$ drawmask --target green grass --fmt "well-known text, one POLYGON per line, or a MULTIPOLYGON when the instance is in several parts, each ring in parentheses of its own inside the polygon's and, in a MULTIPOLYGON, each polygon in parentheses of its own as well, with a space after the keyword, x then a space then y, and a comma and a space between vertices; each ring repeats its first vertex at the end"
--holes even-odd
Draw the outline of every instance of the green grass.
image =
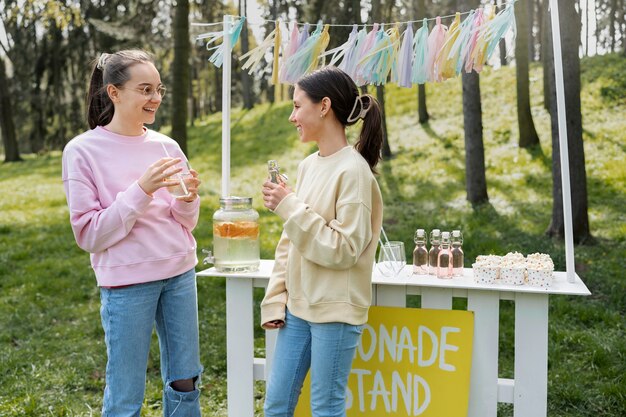
MULTIPOLYGON (((87 255, 74 244, 60 178, 60 152, 42 156, 26 156, 26 162, 0 166, 0 387, 0 416, 99 416, 106 358, 99 315, 99 295, 87 255)), ((390 239, 402 240, 412 249, 412 231, 417 228, 463 229, 467 267, 477 254, 539 251, 551 254, 559 271, 565 268, 564 245, 545 236, 551 215, 552 197, 550 120, 543 106, 541 67, 531 66, 532 111, 541 141, 541 151, 528 151, 517 148, 514 69, 484 70, 481 81, 489 204, 474 211, 465 199, 463 133, 460 79, 427 86, 430 123, 424 127, 417 124, 415 89, 388 88, 386 97, 393 159, 381 165, 379 180, 385 199, 385 227, 390 239)), ((626 267, 626 140, 624 58, 615 55, 582 61, 584 143, 588 179, 590 224, 596 244, 576 248, 576 269, 594 295, 588 297, 553 296, 550 300, 548 416, 626 416, 626 280, 624 274, 626 267)), ((253 196, 262 226, 262 257, 271 258, 282 226, 277 217, 262 208, 260 190, 268 159, 277 159, 287 174, 294 178, 298 161, 313 150, 312 146, 299 144, 294 130, 286 120, 291 110, 289 102, 273 106, 261 105, 250 111, 234 110, 232 118, 232 194, 253 196)), ((202 405, 205 416, 226 416, 225 288, 223 279, 200 279, 199 302, 202 361, 205 366, 202 405)), ((219 113, 197 123, 189 132, 191 162, 203 179, 201 222, 194 233, 200 248, 211 248, 211 215, 218 207, 221 179, 221 121, 219 113)), ((513 303, 501 302, 500 377, 513 377, 513 303)), ((155 339, 151 351, 143 416, 160 416, 161 387, 157 345, 155 339)), ((256 407, 261 409, 263 384, 257 382, 256 407)), ((256 350, 262 355, 262 332, 257 329, 256 350)), ((512 416, 511 406, 500 406, 499 416, 512 416)), ((257 304, 263 294, 255 292, 257 304)))

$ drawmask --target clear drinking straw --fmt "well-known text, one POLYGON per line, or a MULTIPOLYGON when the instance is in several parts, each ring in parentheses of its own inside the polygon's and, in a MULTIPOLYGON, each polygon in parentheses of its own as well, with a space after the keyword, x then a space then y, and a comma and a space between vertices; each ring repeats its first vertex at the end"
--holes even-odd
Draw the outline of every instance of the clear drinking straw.
POLYGON ((387 257, 391 259, 393 263, 392 264, 392 268, 391 268, 395 276, 396 275, 401 271, 396 271, 395 264, 396 266, 396 261, 394 253, 390 249, 390 243, 386 234, 383 227, 381 225, 381 232, 385 241, 385 244, 379 237, 379 242, 381 246, 381 250, 382 250, 386 253, 387 257))
MULTIPOLYGON (((175 174, 179 179, 181 187, 184 192, 184 193, 186 197, 189 193, 189 192, 184 182, 184 180, 181 174, 180 173, 176 173, 178 174, 175 174)), ((167 157, 171 157, 168 152, 166 148, 162 142, 160 143, 167 157)), ((187 166, 189 166, 188 164, 187 162, 187 166)))

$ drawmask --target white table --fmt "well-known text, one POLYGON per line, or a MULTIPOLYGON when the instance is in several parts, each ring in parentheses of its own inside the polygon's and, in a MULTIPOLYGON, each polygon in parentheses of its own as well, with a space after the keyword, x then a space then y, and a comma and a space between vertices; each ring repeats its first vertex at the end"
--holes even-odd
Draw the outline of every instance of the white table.
MULTIPOLYGON (((497 417, 497 403, 513 403, 515 417, 541 417, 547 414, 548 316, 548 303, 550 294, 577 295, 590 295, 590 291, 577 274, 574 283, 567 283, 565 272, 554 272, 554 284, 549 289, 527 286, 478 284, 473 281, 471 269, 465 268, 463 277, 445 280, 425 275, 411 275, 412 266, 408 264, 398 277, 384 277, 375 269, 372 277, 373 291, 372 305, 406 307, 406 295, 421 295, 421 308, 440 309, 452 309, 452 297, 467 298, 467 309, 474 312, 474 338, 470 387, 469 417, 497 417), (514 379, 498 378, 499 300, 512 300, 515 304, 515 344, 514 379)), ((274 260, 262 260, 259 271, 252 273, 221 273, 212 268, 197 273, 202 277, 226 277, 227 352, 227 373, 228 417, 250 417, 254 416, 253 395, 253 384, 255 380, 266 380, 272 362, 277 331, 266 331, 266 358, 254 358, 254 327, 260 324, 253 322, 253 287, 266 288, 273 265, 274 260)))

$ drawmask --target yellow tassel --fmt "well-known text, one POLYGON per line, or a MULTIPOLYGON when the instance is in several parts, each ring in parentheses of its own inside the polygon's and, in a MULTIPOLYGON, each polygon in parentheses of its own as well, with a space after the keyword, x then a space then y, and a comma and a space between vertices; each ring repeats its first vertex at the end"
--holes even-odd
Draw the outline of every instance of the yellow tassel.
POLYGON ((450 26, 443 46, 437 55, 436 60, 440 75, 443 80, 451 78, 456 75, 456 68, 457 56, 451 57, 448 56, 460 32, 460 13, 457 11, 454 21, 450 26))
POLYGON ((279 66, 279 56, 281 41, 280 26, 280 19, 276 23, 274 43, 273 69, 272 78, 272 82, 273 86, 278 84, 279 66))
POLYGON ((329 33, 329 24, 326 24, 320 36, 318 41, 312 49, 312 54, 311 56, 315 57, 311 62, 311 66, 307 69, 306 73, 310 72, 318 67, 323 64, 324 57, 320 57, 327 47, 329 43, 330 38, 329 33))

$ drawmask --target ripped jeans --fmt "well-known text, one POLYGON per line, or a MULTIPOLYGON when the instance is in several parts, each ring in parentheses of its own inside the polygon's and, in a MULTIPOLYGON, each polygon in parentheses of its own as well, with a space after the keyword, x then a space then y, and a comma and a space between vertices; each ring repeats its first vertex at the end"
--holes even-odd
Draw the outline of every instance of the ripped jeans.
POLYGON ((160 349, 161 371, 164 386, 163 399, 163 413, 165 417, 201 417, 198 385, 202 369, 199 358, 199 345, 196 280, 195 271, 191 270, 169 279, 112 289, 101 288, 101 318, 105 336, 108 360, 102 413, 102 417, 139 417, 144 396, 148 357, 153 327, 156 323, 160 349), (171 387, 172 381, 194 379, 194 389, 189 392, 178 392, 171 387))

